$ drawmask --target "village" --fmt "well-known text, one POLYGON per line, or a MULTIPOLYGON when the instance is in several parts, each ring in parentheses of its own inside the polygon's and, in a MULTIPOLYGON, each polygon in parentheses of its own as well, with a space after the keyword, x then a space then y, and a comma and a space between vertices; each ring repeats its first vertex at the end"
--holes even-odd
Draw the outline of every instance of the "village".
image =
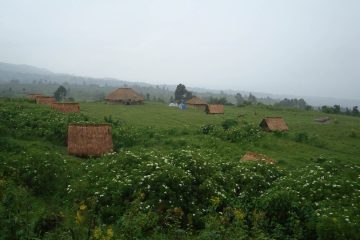
MULTIPOLYGON (((109 153, 113 151, 113 147, 111 129, 111 124, 101 123, 103 124, 82 124, 70 123, 67 130, 68 134, 67 146, 69 154, 82 157, 99 156, 109 153)), ((184 110, 190 108, 209 114, 224 114, 224 105, 216 104, 207 104, 207 102, 198 97, 194 96, 185 102, 177 103, 170 103, 168 107, 175 107, 184 110)), ((109 94, 105 99, 110 104, 116 104, 131 105, 144 104, 144 98, 132 89, 130 88, 119 88, 109 94)), ((45 96, 38 93, 28 94, 28 99, 36 102, 36 104, 42 104, 50 106, 51 109, 66 113, 73 113, 80 112, 80 107, 79 103, 63 103, 57 102, 55 98, 50 96, 45 96)), ((290 130, 282 117, 265 117, 259 125, 264 130, 270 132, 280 132, 286 131, 290 130)), ((260 153, 248 152, 240 159, 244 161, 265 161, 274 164, 276 161, 260 153)))

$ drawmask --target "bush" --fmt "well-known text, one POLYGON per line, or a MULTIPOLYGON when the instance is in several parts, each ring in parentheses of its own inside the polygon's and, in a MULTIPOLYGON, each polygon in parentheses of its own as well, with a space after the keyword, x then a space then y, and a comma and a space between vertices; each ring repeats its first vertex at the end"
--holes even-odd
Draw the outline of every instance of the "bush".
POLYGON ((227 130, 233 127, 238 125, 238 121, 234 119, 227 119, 221 123, 221 127, 222 126, 224 130, 227 130))
POLYGON ((14 136, 23 138, 27 138, 37 136, 53 142, 64 144, 66 143, 67 131, 68 124, 74 122, 87 122, 88 118, 82 114, 76 113, 65 113, 57 112, 47 108, 39 107, 38 105, 26 104, 19 105, 17 102, 9 102, 5 104, 0 102, 0 124, 8 128, 10 133, 14 136))
POLYGON ((205 124, 207 125, 203 125, 201 128, 201 132, 204 134, 208 134, 212 131, 214 130, 215 126, 216 125, 210 124, 205 124))
POLYGON ((61 158, 59 154, 51 154, 48 152, 43 153, 39 152, 33 153, 22 152, 21 155, 3 155, 2 161, 0 163, 0 176, 13 179, 18 184, 26 187, 32 191, 35 195, 44 195, 48 196, 54 193, 63 193, 67 184, 67 169, 63 159, 61 158))
POLYGON ((297 133, 294 138, 295 141, 301 143, 308 143, 309 139, 309 137, 307 133, 305 132, 299 132, 301 133, 297 133))

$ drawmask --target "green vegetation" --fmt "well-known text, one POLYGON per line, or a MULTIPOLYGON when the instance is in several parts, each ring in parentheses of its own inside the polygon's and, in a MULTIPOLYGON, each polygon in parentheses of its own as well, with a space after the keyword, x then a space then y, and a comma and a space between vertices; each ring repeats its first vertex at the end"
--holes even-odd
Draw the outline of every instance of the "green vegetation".
POLYGON ((226 106, 224 115, 208 115, 192 109, 184 110, 168 107, 164 104, 151 102, 135 106, 114 105, 101 102, 81 103, 81 114, 63 114, 24 100, 0 100, 0 239, 357 239, 360 233, 360 184, 358 180, 360 176, 359 153, 360 137, 360 118, 340 115, 327 115, 334 120, 327 124, 314 123, 320 112, 256 105, 242 107, 226 106), (66 154, 66 125, 71 122, 107 122, 111 124, 115 151, 98 158, 80 159, 66 154), (258 124, 264 116, 283 116, 290 129, 288 133, 269 133, 260 131, 258 124), (279 161, 276 165, 238 161, 246 151, 259 152, 279 161))

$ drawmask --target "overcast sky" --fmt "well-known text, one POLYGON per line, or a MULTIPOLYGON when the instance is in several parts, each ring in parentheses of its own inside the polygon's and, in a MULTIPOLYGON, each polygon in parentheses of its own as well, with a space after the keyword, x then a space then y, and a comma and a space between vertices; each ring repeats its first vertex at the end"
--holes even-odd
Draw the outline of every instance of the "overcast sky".
POLYGON ((172 84, 183 83, 190 86, 217 89, 229 89, 309 96, 323 96, 360 99, 360 0, 215 0, 131 0, 127 1, 115 0, 63 0, 59 1, 39 0, 0 0, 0 61, 12 63, 25 64, 46 68, 52 71, 94 77, 112 77, 132 81, 141 81, 158 84, 172 84))

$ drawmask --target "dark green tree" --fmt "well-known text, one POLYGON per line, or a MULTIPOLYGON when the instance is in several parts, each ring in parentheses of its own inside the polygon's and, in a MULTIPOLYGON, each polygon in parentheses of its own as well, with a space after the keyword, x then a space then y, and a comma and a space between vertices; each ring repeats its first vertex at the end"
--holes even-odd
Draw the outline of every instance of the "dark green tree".
POLYGON ((358 108, 358 106, 354 106, 352 110, 352 115, 357 116, 359 116, 360 114, 358 108))
POLYGON ((339 114, 341 109, 340 110, 340 105, 334 105, 333 108, 333 113, 338 114, 339 114))
POLYGON ((257 103, 257 98, 253 95, 250 93, 248 97, 248 101, 253 104, 257 103))
POLYGON ((61 101, 64 100, 67 94, 67 91, 65 87, 61 85, 60 85, 56 91, 54 92, 54 96, 57 101, 61 101))
POLYGON ((188 91, 187 90, 185 86, 186 85, 180 84, 178 85, 177 86, 175 92, 175 101, 179 102, 190 99, 192 97, 192 93, 188 91))
POLYGON ((244 104, 245 100, 241 94, 239 93, 238 92, 235 96, 237 106, 240 106, 244 104))

